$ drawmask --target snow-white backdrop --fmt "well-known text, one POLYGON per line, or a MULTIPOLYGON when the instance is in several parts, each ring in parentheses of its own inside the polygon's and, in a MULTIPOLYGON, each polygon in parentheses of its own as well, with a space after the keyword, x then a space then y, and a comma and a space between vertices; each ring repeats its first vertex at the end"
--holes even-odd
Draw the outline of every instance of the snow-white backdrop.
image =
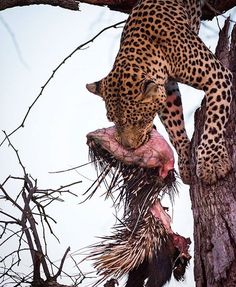
MULTIPOLYGON (((83 182, 71 188, 78 197, 64 196, 64 203, 53 203, 49 209, 50 215, 56 219, 57 223, 53 228, 61 243, 58 243, 53 236, 48 235, 48 248, 51 259, 55 261, 59 260, 68 246, 71 246, 71 253, 78 254, 80 249, 97 241, 96 236, 108 235, 112 226, 115 222, 111 201, 106 201, 100 196, 103 192, 104 188, 99 189, 95 197, 83 204, 79 204, 84 198, 82 194, 96 177, 95 169, 91 165, 65 173, 52 174, 48 172, 66 169, 88 162, 88 149, 86 143, 86 134, 95 129, 112 125, 107 121, 104 102, 98 97, 89 93, 85 87, 86 83, 98 80, 105 76, 110 70, 119 47, 119 41, 122 28, 108 30, 91 43, 73 55, 56 73, 31 111, 25 123, 25 127, 21 129, 11 137, 12 144, 17 148, 28 173, 38 180, 38 186, 42 188, 56 188, 79 180, 83 182)), ((74 12, 59 8, 44 6, 35 6, 9 9, 0 13, 0 129, 8 133, 15 129, 22 121, 29 107, 39 93, 42 87, 60 62, 78 46, 91 38, 103 28, 127 18, 125 14, 94 6, 80 4, 80 12, 74 12)), ((186 237, 192 237, 193 231, 193 226, 188 187, 180 182, 179 189, 180 193, 175 199, 174 209, 171 213, 173 217, 173 230, 186 237)), ((19 165, 14 152, 6 142, 0 147, 0 183, 9 175, 22 176, 22 171, 19 165)), ((193 112, 200 104, 203 94, 191 88, 181 85, 186 123, 190 137, 193 131, 193 112)), ((214 51, 218 30, 216 22, 209 28, 203 27, 200 34, 205 43, 214 51)), ((192 263, 186 272, 186 280, 178 284, 172 279, 168 286, 194 286, 192 263)), ((85 274, 93 268, 86 262, 82 262, 79 267, 85 274)), ((20 271, 25 271, 31 263, 27 258, 21 262, 20 271)), ((73 262, 69 260, 65 263, 67 271, 76 272, 73 262)), ((157 118, 155 122, 159 131, 167 138, 165 131, 157 118)), ((13 194, 19 192, 16 185, 10 185, 8 190, 13 194)), ((16 243, 12 241, 2 252, 6 252, 16 243)), ((85 279, 80 286, 86 286, 90 281, 85 279)), ((79 261, 82 257, 76 254, 75 259, 79 261)), ((4 138, 4 134, 0 132, 0 141, 4 138)), ((190 251, 193 256, 193 243, 190 251)), ((222 17, 218 19, 222 23, 224 19, 222 17)))

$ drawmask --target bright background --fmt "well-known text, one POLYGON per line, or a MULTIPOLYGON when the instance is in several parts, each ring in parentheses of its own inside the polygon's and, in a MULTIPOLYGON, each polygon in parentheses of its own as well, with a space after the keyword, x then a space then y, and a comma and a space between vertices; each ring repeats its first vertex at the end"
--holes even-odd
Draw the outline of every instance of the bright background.
MULTIPOLYGON (((95 236, 110 235, 110 229, 115 222, 114 212, 111 201, 105 201, 100 196, 105 188, 100 189, 95 197, 83 204, 78 203, 84 199, 82 195, 96 177, 95 169, 91 165, 65 173, 52 174, 48 172, 71 168, 88 162, 88 149, 86 143, 86 134, 98 128, 110 126, 106 118, 106 113, 103 101, 99 98, 89 93, 85 88, 85 84, 96 81, 107 75, 112 66, 119 47, 119 40, 122 29, 110 29, 94 41, 78 52, 65 63, 55 75, 30 113, 24 127, 11 137, 12 144, 17 148, 28 173, 38 180, 38 186, 42 188, 56 188, 80 180, 84 181, 70 189, 79 197, 65 196, 65 203, 53 203, 47 212, 57 220, 57 225, 53 226, 54 231, 60 240, 60 245, 51 235, 47 235, 50 260, 58 262, 69 245, 72 253, 78 255, 80 249, 98 241, 95 236)), ((80 12, 74 12, 59 8, 47 6, 35 6, 9 9, 0 13, 0 85, 1 89, 0 104, 0 129, 9 133, 21 123, 28 108, 37 96, 40 90, 58 64, 75 48, 90 39, 103 28, 127 18, 125 14, 94 6, 80 4, 80 12)), ((193 231, 193 226, 188 187, 180 182, 179 193, 175 200, 174 209, 171 213, 173 217, 173 230, 186 237, 192 237, 193 231)), ((203 94, 191 88, 181 85, 187 129, 191 137, 193 130, 193 119, 194 111, 200 104, 203 94)), ((0 149, 0 183, 9 175, 22 176, 22 171, 12 150, 6 142, 0 149)), ((200 34, 207 46, 214 50, 217 39, 218 30, 217 23, 214 21, 202 27, 200 34)), ((192 265, 187 269, 186 280, 179 284, 172 279, 168 286, 194 286, 192 265)), ((72 261, 68 259, 65 264, 67 271, 72 274, 77 271, 72 261)), ((79 265, 84 274, 91 271, 91 266, 86 262, 79 265)), ((19 192, 17 184, 10 184, 7 190, 12 194, 19 192)), ((22 260, 19 270, 26 271, 31 262, 22 260)), ((165 132, 157 118, 156 121, 157 128, 167 138, 165 132)), ((2 253, 12 249, 18 243, 12 241, 2 253)), ((87 278, 80 286, 85 286, 90 282, 87 278)), ((75 260, 80 261, 83 256, 76 255, 75 260)), ((219 17, 220 26, 224 20, 223 16, 219 17)), ((0 141, 4 138, 4 134, 0 133, 0 141)), ((192 243, 191 248, 192 256, 194 247, 192 243)))

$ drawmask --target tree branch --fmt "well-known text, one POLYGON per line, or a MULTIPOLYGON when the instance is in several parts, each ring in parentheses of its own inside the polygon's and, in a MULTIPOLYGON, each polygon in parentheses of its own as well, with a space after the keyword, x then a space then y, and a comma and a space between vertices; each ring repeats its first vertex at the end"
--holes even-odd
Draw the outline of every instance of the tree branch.
POLYGON ((56 73, 67 60, 73 56, 76 52, 80 50, 84 47, 90 43, 91 43, 103 33, 108 30, 112 28, 119 28, 120 26, 121 25, 125 23, 125 21, 122 21, 106 27, 101 30, 94 36, 89 40, 75 48, 70 54, 63 59, 61 63, 58 64, 58 65, 53 71, 51 75, 47 80, 43 86, 42 86, 40 91, 39 93, 33 102, 29 107, 22 121, 14 130, 7 134, 8 133, 4 132, 5 136, 5 137, 1 143, 0 144, 0 148, 4 142, 15 133, 20 129, 23 128, 31 110, 37 102, 42 95, 45 89, 51 81, 56 73))
POLYGON ((57 272, 52 278, 54 280, 55 280, 61 275, 63 267, 66 257, 70 250, 70 247, 68 247, 65 252, 61 260, 61 262, 57 272))
MULTIPOLYGON (((132 9, 136 4, 139 0, 83 0, 79 1, 75 0, 0 0, 0 10, 2 10, 18 6, 27 6, 37 4, 45 4, 49 5, 56 6, 70 10, 79 11, 79 2, 84 3, 100 6, 108 6, 111 10, 118 11, 126 13, 130 13, 132 9)), ((208 0, 204 7, 203 6, 203 11, 202 20, 212 20, 216 16, 224 13, 232 8, 236 6, 236 0, 208 0)))
POLYGON ((128 0, 130 1, 122 0, 82 0, 81 3, 83 2, 84 3, 96 5, 101 6, 107 6, 112 10, 126 13, 130 13, 132 9, 136 4, 139 1, 135 0, 128 0))
POLYGON ((4 204, 0 211, 1 218, 0 223, 1 232, 0 233, 0 248, 5 247, 10 240, 18 240, 18 246, 11 251, 6 249, 0 256, 0 285, 4 286, 12 284, 15 286, 21 286, 21 283, 28 284, 33 287, 69 287, 66 285, 62 285, 56 282, 62 274, 67 276, 72 282, 76 282, 83 275, 70 275, 64 272, 64 264, 70 249, 68 248, 62 258, 59 266, 55 265, 48 257, 47 250, 46 234, 44 225, 45 221, 51 233, 55 236, 48 220, 49 219, 57 223, 53 218, 46 213, 45 208, 55 200, 61 200, 59 196, 63 193, 76 195, 65 189, 81 182, 79 181, 62 186, 57 189, 40 190, 37 186, 37 181, 28 175, 17 150, 13 145, 6 134, 9 145, 15 153, 18 160, 18 164, 23 168, 24 177, 16 177, 8 176, 0 186, 1 195, 0 200, 4 201, 4 204), (19 274, 17 269, 22 259, 22 252, 30 253, 33 265, 31 267, 33 270, 27 275, 23 272, 19 274), (20 180, 23 184, 23 186, 18 194, 6 191, 9 187, 10 181, 20 180), (14 217, 15 207, 20 213, 20 219, 14 217), (5 202, 9 203, 13 210, 9 209, 5 210, 6 206, 5 202), (50 274, 54 272, 54 268, 58 268, 55 276, 50 274), (15 225, 11 228, 7 227, 10 225, 15 225), (38 208, 38 212, 33 211, 38 208), (39 269, 42 265, 42 270, 39 269), (39 217, 40 222, 37 221, 39 217))
POLYGON ((56 6, 67 9, 77 11, 79 11, 79 1, 75 0, 1 0, 0 3, 0 10, 4 10, 10 8, 20 6, 26 6, 38 4, 47 4, 52 6, 56 6))
POLYGON ((223 0, 225 1, 219 0, 212 0, 210 1, 208 0, 203 8, 203 12, 202 19, 205 20, 212 20, 216 15, 220 15, 231 9, 236 6, 236 0, 223 0))
MULTIPOLYGON (((224 13, 232 8, 236 6, 236 0, 224 0, 226 1, 218 0, 208 0, 204 6, 203 7, 203 11, 202 20, 211 20, 217 15, 223 14, 224 13)), ((111 10, 119 11, 122 12, 126 13, 130 13, 132 9, 136 4, 139 1, 135 0, 131 0, 127 1, 123 0, 82 0, 79 2, 101 6, 107 5, 111 10)))

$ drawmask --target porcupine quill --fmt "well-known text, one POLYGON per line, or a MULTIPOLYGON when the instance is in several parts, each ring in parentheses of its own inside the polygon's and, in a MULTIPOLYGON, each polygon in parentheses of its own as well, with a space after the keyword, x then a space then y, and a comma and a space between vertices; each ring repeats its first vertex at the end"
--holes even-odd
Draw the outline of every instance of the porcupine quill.
POLYGON ((161 287, 170 279, 172 272, 177 280, 182 280, 188 260, 180 257, 180 250, 177 249, 172 242, 173 238, 167 233, 161 221, 157 220, 150 211, 150 207, 160 200, 164 194, 169 194, 172 203, 174 194, 177 192, 175 172, 170 170, 165 179, 161 179, 158 175, 159 168, 147 168, 124 164, 104 149, 97 142, 89 139, 89 155, 98 173, 98 177, 94 184, 85 192, 90 199, 102 182, 106 184, 106 196, 112 196, 115 200, 115 206, 124 206, 124 214, 122 220, 114 226, 112 236, 101 237, 101 242, 91 246, 91 252, 88 258, 92 259, 98 275, 101 277, 93 286, 97 286, 101 283, 111 278, 120 278, 129 273, 126 287, 143 287, 146 279, 148 283, 147 287, 161 287), (106 176, 110 176, 109 182, 106 176))
POLYGON ((89 139, 89 155, 91 162, 93 162, 98 175, 97 179, 94 183, 84 194, 88 194, 89 199, 94 194, 102 182, 105 184, 107 191, 107 196, 114 194, 117 190, 119 194, 116 197, 117 206, 124 200, 125 202, 125 206, 131 202, 131 198, 135 201, 137 206, 145 202, 148 204, 142 207, 146 209, 154 203, 157 198, 163 197, 163 195, 168 194, 172 203, 173 203, 175 194, 178 193, 176 179, 177 173, 173 170, 169 171, 168 176, 164 179, 162 179, 158 176, 159 172, 159 167, 151 168, 137 167, 137 165, 129 165, 117 160, 114 156, 104 149, 97 143, 89 139), (109 176, 110 180, 108 183, 106 176, 109 176))

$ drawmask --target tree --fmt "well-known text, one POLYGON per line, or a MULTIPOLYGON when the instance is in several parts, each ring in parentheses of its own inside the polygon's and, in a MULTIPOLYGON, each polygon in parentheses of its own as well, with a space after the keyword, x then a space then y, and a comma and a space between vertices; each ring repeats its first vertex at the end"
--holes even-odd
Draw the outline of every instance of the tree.
POLYGON ((81 181, 75 182, 65 186, 61 186, 56 189, 51 188, 47 189, 42 189, 38 187, 38 181, 30 176, 22 162, 19 153, 8 138, 9 145, 13 150, 16 156, 24 176, 13 176, 9 175, 0 185, 0 189, 1 193, 0 198, 1 205, 5 207, 0 209, 0 213, 1 217, 0 224, 1 231, 0 235, 2 252, 0 258, 0 282, 1 286, 21 286, 44 287, 67 287, 67 285, 62 285, 57 282, 61 275, 66 275, 74 286, 78 286, 82 282, 85 277, 79 268, 75 260, 71 257, 77 269, 76 274, 70 275, 64 271, 64 264, 70 251, 70 247, 67 248, 59 264, 55 264, 50 258, 47 245, 48 233, 52 235, 59 241, 52 228, 52 224, 57 222, 52 216, 48 214, 47 210, 54 202, 63 202, 62 195, 65 194, 75 195, 67 189, 75 184, 81 183, 81 181), (19 265, 25 253, 31 255, 29 256, 32 267, 29 271, 18 272, 17 266, 19 265), (10 244, 12 239, 19 243, 12 249, 10 244), (15 183, 19 184, 19 190, 14 189, 10 191, 11 187, 15 183))
POLYGON ((216 51, 217 56, 233 73, 233 100, 231 108, 231 114, 225 135, 226 137, 232 161, 232 168, 231 172, 226 178, 219 180, 216 185, 210 186, 204 185, 199 182, 194 174, 194 168, 196 160, 194 151, 199 141, 202 126, 204 121, 205 107, 205 102, 203 102, 201 107, 196 113, 195 133, 192 140, 192 183, 190 187, 190 191, 194 220, 194 227, 195 257, 194 261, 196 286, 213 286, 217 287, 222 286, 235 286, 236 282, 236 224, 235 217, 236 213, 235 178, 235 167, 236 163, 235 159, 236 153, 235 145, 236 137, 235 131, 236 125, 235 117, 236 109, 236 72, 235 68, 236 58, 236 26, 235 24, 231 36, 231 45, 229 42, 228 33, 230 20, 226 19, 225 25, 220 34, 218 45, 216 51))
MULTIPOLYGON (((193 183, 190 190, 193 206, 193 211, 195 222, 195 274, 197 286, 235 286, 235 277, 234 277, 236 265, 235 260, 235 241, 236 243, 234 218, 235 208, 235 196, 234 191, 235 179, 233 171, 226 180, 220 181, 213 187, 200 185, 194 175, 194 168, 195 160, 194 156, 192 160, 193 172, 193 183), (215 222, 209 227, 208 221, 212 222, 214 216, 215 222), (225 246, 225 252, 222 253, 222 245, 225 246), (212 228, 213 226, 217 229, 212 228)), ((212 3, 213 10, 206 6, 204 8, 203 19, 211 19, 217 10, 220 13, 236 5, 236 1, 215 1, 214 6, 212 3)), ((136 1, 94 1, 80 1, 98 5, 107 5, 112 9, 125 12, 129 12, 131 8, 136 1)), ((235 119, 233 115, 235 111, 235 101, 232 105, 231 119, 228 125, 226 137, 227 137, 232 156, 234 167, 235 165, 235 149, 233 144, 235 141, 234 133, 235 129, 235 119)), ((224 60, 226 65, 228 60, 230 70, 235 73, 235 34, 235 28, 232 35, 231 50, 226 56, 219 52, 218 56, 224 60)), ((18 5, 43 4, 47 4, 47 1, 14 1, 2 1, 0 5, 0 9, 4 9, 18 5)), ((192 145, 193 152, 197 144, 203 119, 202 113, 198 113, 196 117, 196 123, 195 134, 192 145)), ((49 4, 60 5, 62 7, 75 10, 79 7, 75 1, 49 1, 49 4)), ((220 43, 227 48, 227 38, 226 33, 220 38, 220 43)), ((204 111, 204 104, 201 110, 204 111)))

